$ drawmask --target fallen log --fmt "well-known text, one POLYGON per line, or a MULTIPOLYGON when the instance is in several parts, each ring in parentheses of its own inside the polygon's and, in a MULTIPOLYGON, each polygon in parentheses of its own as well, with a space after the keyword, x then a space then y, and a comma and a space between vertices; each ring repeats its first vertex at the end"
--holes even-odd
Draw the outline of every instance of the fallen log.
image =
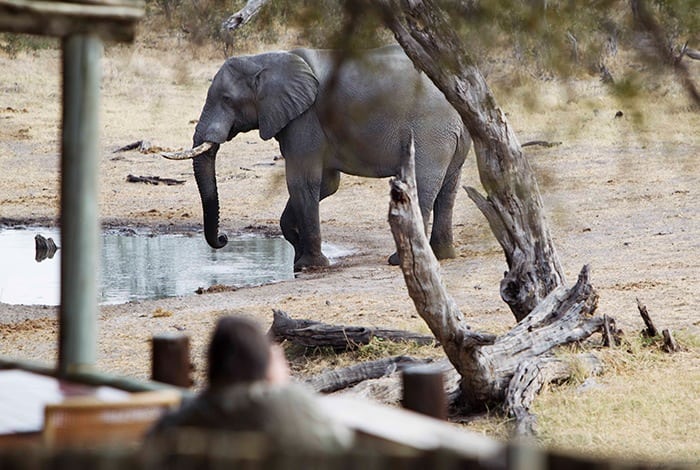
POLYGON ((165 178, 157 176, 137 176, 129 174, 126 179, 127 182, 138 183, 144 183, 149 184, 158 185, 162 183, 166 185, 177 185, 184 184, 186 180, 180 180, 169 178, 165 178))
POLYGON ((171 150, 155 145, 153 145, 151 141, 145 140, 140 140, 127 144, 113 151, 113 153, 117 153, 124 152, 132 150, 137 150, 143 154, 150 154, 166 152, 171 150))
POLYGON ((357 364, 344 368, 328 371, 314 376, 305 380, 306 383, 317 392, 326 393, 330 393, 346 389, 364 381, 386 377, 398 372, 402 371, 409 367, 426 364, 433 362, 431 359, 420 359, 402 355, 357 364))
POLYGON ((125 145, 114 150, 113 153, 117 153, 124 152, 140 148, 143 142, 143 140, 139 140, 125 145))
POLYGON ((522 148, 530 146, 541 146, 547 148, 549 148, 560 145, 563 143, 559 141, 556 141, 552 142, 541 140, 532 140, 534 141, 529 141, 520 145, 522 148))
POLYGON ((273 322, 268 334, 273 340, 278 342, 285 340, 306 347, 330 347, 337 351, 342 351, 355 349, 360 345, 367 345, 374 338, 396 342, 414 342, 420 345, 426 345, 435 344, 436 340, 433 336, 399 330, 359 326, 332 325, 306 319, 293 319, 286 312, 275 309, 273 313, 273 322))
MULTIPOLYGON (((401 374, 399 370, 389 375, 373 379, 369 378, 346 389, 339 389, 336 393, 347 394, 357 398, 365 398, 380 403, 399 406, 402 400, 402 379, 401 374)), ((458 419, 465 416, 458 399, 460 395, 459 385, 461 377, 449 360, 441 359, 424 366, 443 374, 443 381, 448 403, 450 419, 458 419)))

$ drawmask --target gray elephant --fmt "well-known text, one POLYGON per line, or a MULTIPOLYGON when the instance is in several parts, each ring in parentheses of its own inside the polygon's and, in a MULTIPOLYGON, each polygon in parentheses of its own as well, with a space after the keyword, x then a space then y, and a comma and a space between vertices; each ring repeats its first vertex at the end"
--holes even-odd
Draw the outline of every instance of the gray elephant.
MULTIPOLYGON (((396 175, 400 162, 401 138, 412 130, 415 141, 416 176, 420 207, 427 230, 430 214, 434 212, 430 243, 438 259, 453 257, 452 212, 461 169, 470 145, 469 136, 459 116, 429 79, 415 68, 399 46, 388 46, 367 52, 342 62, 341 68, 333 73, 337 55, 334 51, 302 49, 230 58, 223 65, 213 79, 193 137, 193 149, 163 156, 175 159, 194 158, 193 167, 203 206, 205 239, 213 248, 222 248, 227 242, 227 236, 219 233, 219 204, 215 171, 215 159, 220 145, 242 132, 258 129, 263 140, 276 138, 285 161, 289 198, 280 220, 282 233, 295 249, 294 270, 329 264, 322 252, 318 202, 338 191, 340 173, 379 178, 396 175)), ((395 253, 388 261, 399 264, 395 253)))

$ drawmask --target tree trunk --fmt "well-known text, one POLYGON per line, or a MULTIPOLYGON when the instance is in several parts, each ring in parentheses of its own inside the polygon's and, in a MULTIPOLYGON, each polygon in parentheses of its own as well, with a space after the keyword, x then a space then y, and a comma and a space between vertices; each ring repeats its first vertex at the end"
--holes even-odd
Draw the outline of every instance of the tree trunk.
POLYGON ((501 297, 510 307, 517 321, 523 320, 551 291, 566 283, 545 219, 542 202, 533 172, 503 112, 498 107, 489 87, 440 8, 430 0, 386 0, 373 2, 381 6, 385 22, 412 61, 429 76, 459 113, 472 138, 482 185, 488 194, 485 198, 472 188, 466 188, 470 197, 488 220, 492 231, 503 248, 509 269, 501 283, 501 297))

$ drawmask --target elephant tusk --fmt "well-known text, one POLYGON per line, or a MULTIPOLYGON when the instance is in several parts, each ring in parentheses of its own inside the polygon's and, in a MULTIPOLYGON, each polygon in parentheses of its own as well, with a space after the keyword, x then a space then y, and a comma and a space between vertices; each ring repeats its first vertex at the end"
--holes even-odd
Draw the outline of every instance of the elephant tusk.
POLYGON ((161 156, 167 159, 175 160, 179 160, 192 159, 204 153, 210 149, 214 144, 210 142, 204 142, 198 146, 188 150, 177 152, 167 152, 161 153, 161 156))

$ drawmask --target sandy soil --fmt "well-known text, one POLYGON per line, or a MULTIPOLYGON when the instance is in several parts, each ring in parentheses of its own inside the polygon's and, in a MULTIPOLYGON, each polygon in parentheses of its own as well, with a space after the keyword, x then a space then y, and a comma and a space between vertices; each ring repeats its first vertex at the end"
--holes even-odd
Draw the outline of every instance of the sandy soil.
MULTIPOLYGON (((584 263, 592 265, 592 281, 600 295, 599 313, 613 316, 624 330, 633 333, 641 329, 635 298, 646 304, 659 327, 698 333, 697 298, 700 283, 700 144, 697 133, 700 117, 673 83, 665 83, 638 103, 637 108, 612 101, 594 78, 565 85, 555 82, 531 82, 499 97, 521 142, 536 139, 562 142, 561 146, 545 149, 530 147, 527 152, 537 173, 553 236, 569 281, 573 281, 584 263)), ((214 294, 196 295, 102 307, 100 314, 99 369, 141 378, 148 378, 151 335, 167 331, 182 331, 191 336, 195 366, 201 371, 204 367, 202 349, 217 317, 226 314, 247 314, 269 326, 272 308, 331 323, 381 326, 427 331, 408 298, 400 271, 384 262, 394 248, 386 217, 388 205, 388 181, 343 177, 339 192, 321 204, 322 233, 326 241, 353 249, 355 253, 329 269, 271 285, 214 294)), ((200 229, 200 204, 190 163, 169 161, 136 151, 114 154, 115 148, 143 138, 166 148, 187 147, 211 77, 222 61, 218 59, 190 61, 188 53, 170 54, 142 42, 130 47, 108 47, 104 60, 100 208, 105 225, 144 226, 159 230, 188 231, 200 229), (128 173, 186 179, 184 186, 146 185, 125 182, 128 173)), ((60 52, 47 50, 11 58, 0 55, 0 222, 7 225, 57 223, 59 195, 60 52)), ((283 163, 270 164, 279 153, 274 141, 264 142, 251 132, 222 147, 217 168, 222 206, 222 228, 229 233, 253 229, 279 234, 278 219, 286 200, 283 163)), ((445 282, 473 327, 499 333, 513 324, 513 318, 497 291, 506 262, 483 217, 461 190, 454 219, 459 258, 441 263, 445 282)), ((56 308, 0 304, 0 355, 54 363, 57 340, 56 308)), ((463 183, 480 188, 474 158, 469 159, 463 170, 463 183)), ((700 379, 700 367, 694 350, 687 371, 700 379)))

